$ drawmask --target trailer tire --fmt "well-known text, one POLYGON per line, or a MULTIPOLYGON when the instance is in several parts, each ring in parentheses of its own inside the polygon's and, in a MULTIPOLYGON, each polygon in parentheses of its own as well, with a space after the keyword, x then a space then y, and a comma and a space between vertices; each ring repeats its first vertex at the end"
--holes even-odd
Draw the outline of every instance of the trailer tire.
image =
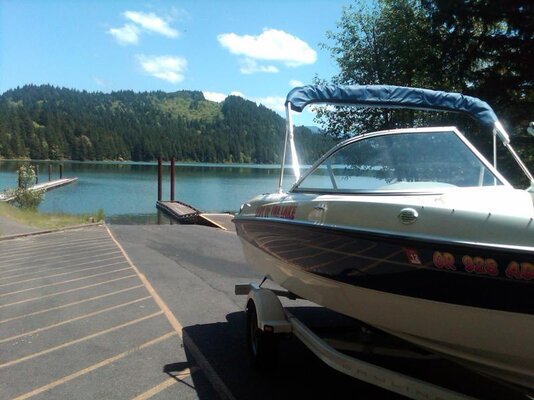
POLYGON ((278 341, 277 336, 273 333, 263 331, 259 328, 256 307, 253 301, 249 301, 246 310, 246 343, 248 356, 253 367, 263 370, 272 370, 276 364, 277 357, 278 341))

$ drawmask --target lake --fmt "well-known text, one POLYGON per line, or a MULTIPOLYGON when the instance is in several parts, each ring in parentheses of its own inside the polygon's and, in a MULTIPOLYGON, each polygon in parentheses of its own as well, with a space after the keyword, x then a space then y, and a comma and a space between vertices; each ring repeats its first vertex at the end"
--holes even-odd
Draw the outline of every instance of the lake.
MULTIPOLYGON (((157 163, 113 162, 85 162, 63 161, 63 177, 75 176, 79 178, 77 183, 66 186, 47 192, 39 210, 45 212, 90 213, 103 209, 107 218, 131 215, 156 214, 155 204, 157 199, 157 163)), ((278 183, 279 166, 271 165, 176 163, 175 173, 175 198, 206 212, 237 211, 242 203, 258 194, 276 190, 278 183)), ((1 160, 0 165, 0 190, 17 186, 17 168, 24 162, 1 160)), ((48 181, 48 165, 52 165, 52 180, 59 178, 59 162, 38 162, 32 161, 31 164, 39 166, 39 182, 48 181)), ((170 165, 165 164, 163 175, 163 200, 168 200, 170 191, 170 165)), ((290 186, 293 177, 286 175, 286 186, 290 186)))

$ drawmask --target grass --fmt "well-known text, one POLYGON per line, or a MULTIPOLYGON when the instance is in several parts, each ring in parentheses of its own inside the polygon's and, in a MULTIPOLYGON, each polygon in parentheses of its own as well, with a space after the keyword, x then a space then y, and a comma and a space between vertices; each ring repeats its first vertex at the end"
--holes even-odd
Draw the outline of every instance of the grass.
MULTIPOLYGON (((102 210, 98 210, 93 216, 85 214, 78 214, 78 215, 58 213, 42 213, 34 211, 29 211, 20 209, 3 202, 0 202, 0 216, 25 225, 43 229, 56 229, 92 222, 92 216, 95 222, 103 219, 104 215, 102 210)), ((3 234, 0 230, 0 235, 3 234)))

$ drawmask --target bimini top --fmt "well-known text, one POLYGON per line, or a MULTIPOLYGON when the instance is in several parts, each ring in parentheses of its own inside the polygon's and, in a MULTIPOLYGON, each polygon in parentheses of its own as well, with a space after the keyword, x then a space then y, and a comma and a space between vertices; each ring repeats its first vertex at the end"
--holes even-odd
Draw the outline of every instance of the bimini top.
POLYGON ((317 103, 344 104, 364 107, 385 108, 404 108, 434 111, 448 111, 464 113, 469 115, 481 123, 492 128, 498 123, 498 118, 490 106, 485 102, 479 99, 461 94, 425 89, 386 85, 353 85, 349 86, 333 85, 320 86, 310 85, 311 86, 297 87, 288 93, 285 105, 289 103, 292 110, 300 112, 309 104, 317 103))

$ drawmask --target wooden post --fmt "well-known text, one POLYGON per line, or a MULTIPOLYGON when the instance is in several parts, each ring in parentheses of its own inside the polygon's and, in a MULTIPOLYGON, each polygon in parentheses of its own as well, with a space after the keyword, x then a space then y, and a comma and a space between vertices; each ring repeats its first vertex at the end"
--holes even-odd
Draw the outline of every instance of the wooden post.
POLYGON ((61 163, 59 166, 59 178, 62 179, 63 175, 63 166, 61 163))
POLYGON ((158 158, 158 201, 161 201, 162 199, 162 177, 163 173, 162 162, 162 158, 160 155, 158 158))
POLYGON ((48 180, 50 183, 51 179, 51 164, 48 164, 48 180))
POLYGON ((37 165, 35 165, 35 184, 38 184, 39 182, 39 166, 37 165))
POLYGON ((171 162, 171 169, 170 188, 170 200, 173 201, 175 200, 175 157, 172 157, 171 162))

